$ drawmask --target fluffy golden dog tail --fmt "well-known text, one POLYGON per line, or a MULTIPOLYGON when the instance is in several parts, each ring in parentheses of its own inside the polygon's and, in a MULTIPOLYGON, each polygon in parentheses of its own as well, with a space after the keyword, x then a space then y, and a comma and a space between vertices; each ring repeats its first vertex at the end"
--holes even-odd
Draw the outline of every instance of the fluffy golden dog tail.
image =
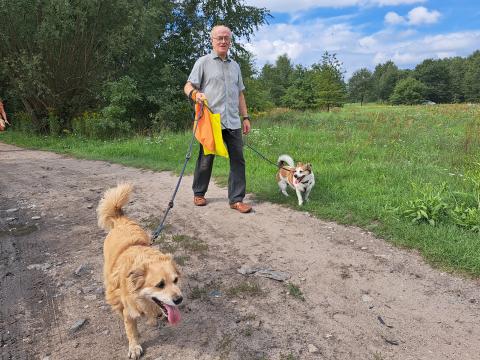
POLYGON ((122 183, 117 185, 117 187, 110 189, 106 191, 97 208, 98 223, 99 227, 107 231, 113 228, 114 224, 113 220, 123 215, 122 207, 128 202, 130 194, 133 190, 133 185, 129 183, 122 183))

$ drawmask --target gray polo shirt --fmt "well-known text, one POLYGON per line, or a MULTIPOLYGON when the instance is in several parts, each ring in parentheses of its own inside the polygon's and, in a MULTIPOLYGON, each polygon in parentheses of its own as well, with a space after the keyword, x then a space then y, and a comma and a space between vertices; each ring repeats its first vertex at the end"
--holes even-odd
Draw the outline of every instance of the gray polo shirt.
POLYGON ((213 52, 198 59, 195 64, 188 78, 188 82, 205 94, 207 98, 208 104, 214 113, 220 113, 221 116, 222 128, 235 129, 241 128, 241 123, 239 115, 239 93, 245 89, 243 82, 239 65, 232 59, 228 57, 223 61, 213 50, 213 52))

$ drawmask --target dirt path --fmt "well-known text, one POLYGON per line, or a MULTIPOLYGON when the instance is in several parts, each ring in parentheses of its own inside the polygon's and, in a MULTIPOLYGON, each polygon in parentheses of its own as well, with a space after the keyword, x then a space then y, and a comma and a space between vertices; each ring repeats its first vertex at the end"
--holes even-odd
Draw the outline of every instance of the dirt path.
MULTIPOLYGON (((226 190, 212 185, 208 194, 209 204, 206 208, 194 208, 190 189, 191 179, 186 176, 167 220, 168 226, 161 240, 161 248, 173 251, 185 275, 183 287, 187 300, 182 308, 183 320, 178 327, 140 325, 141 338, 146 351, 144 359, 283 359, 480 359, 480 293, 478 281, 466 280, 433 270, 414 253, 395 248, 365 231, 315 219, 300 211, 249 199, 255 206, 255 213, 243 215, 227 208, 226 190), (238 272, 242 265, 286 272, 291 276, 289 282, 280 282, 253 274, 243 275, 238 272)), ((128 215, 146 226, 157 225, 178 178, 171 174, 140 170, 102 162, 77 160, 47 152, 25 150, 0 143, 0 359, 126 359, 127 344, 122 323, 104 302, 102 283, 102 240, 105 234, 96 226, 95 209, 103 192, 120 180, 130 180, 136 188, 131 202, 126 209, 128 215)))

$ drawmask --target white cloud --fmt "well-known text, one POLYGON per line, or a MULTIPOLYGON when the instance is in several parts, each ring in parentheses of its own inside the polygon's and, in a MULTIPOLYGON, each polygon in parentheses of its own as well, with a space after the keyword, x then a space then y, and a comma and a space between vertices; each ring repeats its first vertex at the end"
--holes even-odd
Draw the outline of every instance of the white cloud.
POLYGON ((376 64, 391 60, 395 62, 400 68, 412 68, 419 63, 428 58, 440 58, 456 56, 467 56, 480 47, 480 30, 432 35, 421 35, 415 30, 397 31, 393 28, 388 28, 373 34, 363 34, 361 27, 357 28, 346 22, 331 25, 328 21, 319 20, 299 25, 285 24, 276 24, 262 27, 252 40, 246 47, 255 55, 256 63, 259 70, 266 62, 274 63, 278 56, 286 53, 294 63, 306 66, 319 62, 324 52, 336 53, 337 57, 344 65, 347 80, 355 70, 365 67, 373 70, 376 64))
POLYGON ((391 11, 386 14, 384 18, 385 23, 392 25, 394 25, 401 24, 405 22, 405 19, 401 16, 396 13, 391 11))
POLYGON ((341 8, 353 6, 387 6, 410 5, 415 4, 424 3, 428 0, 294 0, 296 1, 288 0, 247 0, 244 2, 248 5, 265 8, 275 12, 295 13, 295 12, 308 10, 314 8, 330 7, 335 8, 341 8))
POLYGON ((437 23, 441 15, 438 11, 434 10, 430 11, 426 8, 421 6, 413 9, 408 13, 409 24, 413 25, 430 24, 437 23))

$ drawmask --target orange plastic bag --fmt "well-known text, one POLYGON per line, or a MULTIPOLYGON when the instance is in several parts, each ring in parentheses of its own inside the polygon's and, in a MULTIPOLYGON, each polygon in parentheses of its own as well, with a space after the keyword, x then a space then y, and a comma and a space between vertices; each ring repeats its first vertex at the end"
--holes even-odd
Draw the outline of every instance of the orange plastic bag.
MULTIPOLYGON (((209 111, 207 102, 205 100, 205 105, 202 110, 201 104, 196 103, 196 120, 200 111, 204 111, 203 112, 198 120, 198 124, 195 136, 200 143, 202 144, 205 155, 213 154, 229 158, 228 151, 224 143, 222 134, 220 114, 214 114, 209 111)), ((196 125, 194 124, 194 130, 196 125)))

